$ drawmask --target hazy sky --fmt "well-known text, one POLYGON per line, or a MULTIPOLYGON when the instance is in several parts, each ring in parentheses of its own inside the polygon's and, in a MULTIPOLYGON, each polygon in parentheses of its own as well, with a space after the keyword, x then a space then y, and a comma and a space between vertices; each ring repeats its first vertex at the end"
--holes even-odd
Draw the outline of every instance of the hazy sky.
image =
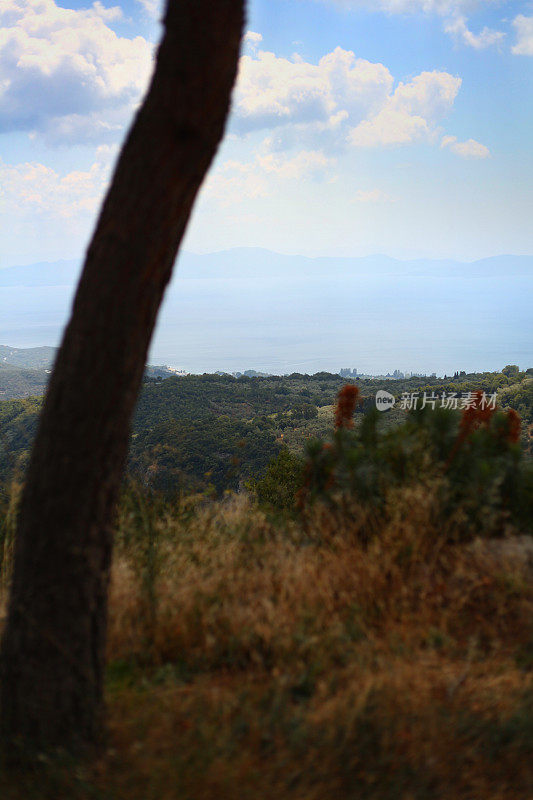
MULTIPOLYGON (((227 136, 202 191, 186 241, 187 250, 205 252, 240 246, 260 246, 286 253, 452 257, 466 260, 502 253, 533 253, 533 105, 532 100, 533 2, 506 0, 254 0, 250 3, 246 37, 227 136)), ((146 86, 159 33, 160 3, 155 0, 89 3, 78 0, 0 0, 0 266, 82 256, 121 139, 146 86)))

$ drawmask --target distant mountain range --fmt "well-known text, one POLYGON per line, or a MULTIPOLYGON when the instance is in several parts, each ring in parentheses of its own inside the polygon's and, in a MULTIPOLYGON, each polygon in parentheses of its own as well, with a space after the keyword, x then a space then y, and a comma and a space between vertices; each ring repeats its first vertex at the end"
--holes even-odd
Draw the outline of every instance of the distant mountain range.
MULTIPOLYGON (((232 250, 203 254, 182 253, 178 259, 177 272, 179 278, 240 280, 261 277, 275 278, 338 277, 349 277, 379 275, 441 277, 464 277, 533 276, 533 256, 501 255, 470 262, 423 259, 402 261, 383 255, 375 255, 355 258, 343 257, 310 257, 280 254, 261 248, 237 248, 232 250)), ((81 264, 75 259, 0 268, 0 287, 24 287, 71 286, 76 282, 81 264)))

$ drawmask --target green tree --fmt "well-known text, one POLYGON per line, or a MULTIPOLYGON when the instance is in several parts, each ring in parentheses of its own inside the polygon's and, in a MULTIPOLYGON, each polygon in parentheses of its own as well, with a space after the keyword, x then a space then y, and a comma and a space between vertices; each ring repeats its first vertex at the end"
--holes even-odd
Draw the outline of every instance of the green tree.
POLYGON ((297 492, 302 486, 304 463, 302 459, 290 452, 287 448, 283 448, 277 457, 271 460, 264 475, 260 480, 250 482, 249 486, 255 493, 260 503, 272 506, 280 510, 290 511, 295 509, 297 492))
POLYGON ((509 378, 518 378, 520 374, 520 368, 516 365, 508 365, 502 369, 502 374, 509 378))

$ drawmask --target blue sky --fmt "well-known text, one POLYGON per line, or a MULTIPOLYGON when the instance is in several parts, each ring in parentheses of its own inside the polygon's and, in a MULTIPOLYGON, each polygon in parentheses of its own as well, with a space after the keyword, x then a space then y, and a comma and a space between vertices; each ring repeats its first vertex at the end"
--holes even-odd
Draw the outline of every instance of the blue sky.
MULTIPOLYGON (((246 38, 227 136, 202 190, 184 245, 194 253, 242 246, 257 246, 304 255, 363 255, 379 252, 398 257, 450 257, 467 260, 503 253, 533 254, 533 160, 532 129, 533 3, 494 0, 257 0, 250 3, 246 38)), ((149 78, 154 47, 159 35, 160 4, 151 0, 89 3, 69 0, 2 0, 0 7, 0 266, 82 256, 119 146, 149 78)))

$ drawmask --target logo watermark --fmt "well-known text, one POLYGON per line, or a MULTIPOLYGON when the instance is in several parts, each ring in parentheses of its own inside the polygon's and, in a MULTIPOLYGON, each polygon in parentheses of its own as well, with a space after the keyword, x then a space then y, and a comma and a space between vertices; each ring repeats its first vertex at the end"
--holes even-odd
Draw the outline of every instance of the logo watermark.
MULTIPOLYGON (((497 392, 488 395, 483 391, 480 398, 477 392, 451 393, 443 392, 439 395, 434 392, 425 392, 403 392, 398 407, 403 410, 414 410, 429 407, 433 409, 438 408, 443 408, 455 410, 463 410, 475 407, 482 409, 489 408, 495 410, 497 398, 497 392)), ((376 408, 381 411, 387 411, 395 405, 395 399, 393 395, 383 390, 376 392, 376 408)))
POLYGON ((394 395, 384 390, 379 390, 376 394, 376 398, 375 400, 377 409, 381 411, 386 411, 390 409, 394 406, 396 401, 394 395))

